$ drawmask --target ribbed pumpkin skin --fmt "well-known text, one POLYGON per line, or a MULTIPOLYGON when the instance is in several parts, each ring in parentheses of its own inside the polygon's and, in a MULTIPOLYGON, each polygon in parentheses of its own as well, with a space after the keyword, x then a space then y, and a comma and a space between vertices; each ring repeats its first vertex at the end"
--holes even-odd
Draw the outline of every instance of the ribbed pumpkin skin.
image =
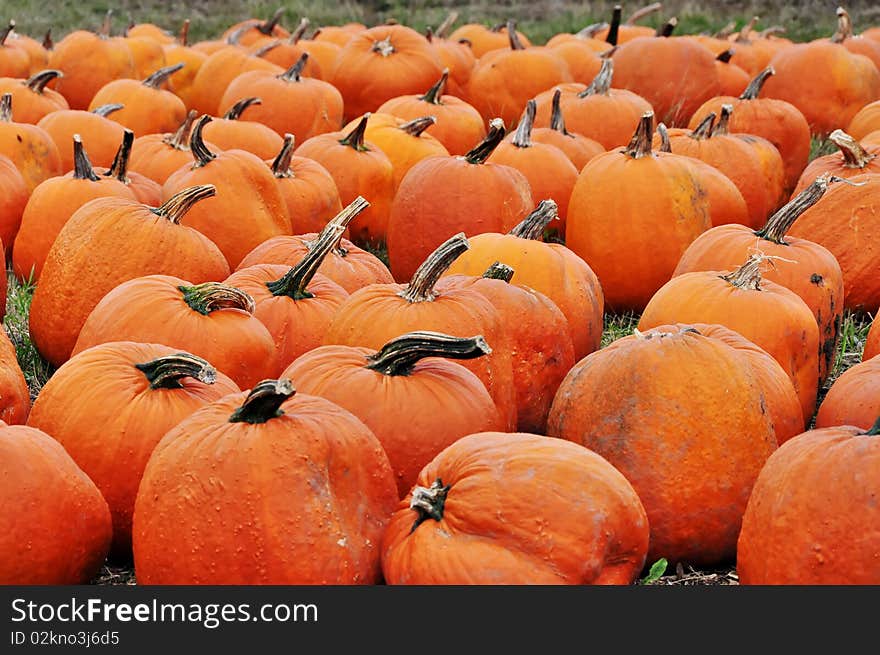
POLYGON ((57 370, 42 389, 28 420, 28 425, 52 435, 96 484, 109 505, 113 521, 113 543, 110 555, 124 560, 131 557, 131 521, 138 485, 151 452, 167 431, 201 407, 239 389, 231 379, 218 371, 215 384, 209 385, 190 377, 180 379, 181 388, 151 389, 148 378, 134 366, 177 353, 178 349, 162 345, 130 342, 114 342, 94 347, 74 357, 57 370), (82 390, 87 388, 89 402, 84 402, 82 390))
POLYGON ((283 414, 262 424, 230 423, 229 418, 245 399, 244 393, 230 395, 200 410, 171 430, 156 448, 146 468, 135 505, 133 540, 135 570, 140 584, 372 584, 380 581, 380 541, 397 500, 392 470, 377 439, 359 419, 323 398, 298 393, 280 406, 283 414))
POLYGON ((77 30, 64 37, 49 54, 48 68, 61 70, 63 74, 54 85, 55 90, 63 95, 73 110, 85 110, 92 98, 101 87, 115 79, 136 77, 131 51, 123 39, 118 37, 110 38, 82 30, 77 30))
MULTIPOLYGON (((12 250, 13 243, 19 231, 25 209, 32 192, 27 187, 25 180, 13 162, 7 157, 0 155, 0 240, 5 251, 12 250)), ((0 316, 5 310, 5 303, 0 311, 0 316)))
POLYGON ((5 327, 0 332, 0 421, 12 425, 25 423, 31 406, 29 389, 21 368, 18 362, 15 347, 9 337, 5 327))
POLYGON ((868 104, 863 107, 856 113, 846 129, 847 133, 857 140, 860 140, 872 132, 880 130, 880 99, 868 104))
POLYGON ((841 178, 848 179, 863 175, 871 174, 875 175, 880 174, 880 145, 863 144, 866 152, 873 157, 864 167, 848 166, 842 153, 838 152, 816 158, 811 161, 804 170, 792 194, 793 196, 799 193, 815 181, 819 176, 828 173, 841 178))
POLYGON ((367 425, 380 441, 391 463, 399 496, 404 497, 415 483, 419 473, 440 451, 466 435, 482 431, 503 430, 505 426, 483 383, 473 373, 457 362, 437 357, 422 359, 408 374, 391 376, 366 368, 366 357, 375 353, 373 349, 350 346, 322 346, 300 356, 284 370, 282 377, 289 377, 300 392, 326 398, 355 415, 367 425))
POLYGON ((864 357, 862 362, 846 370, 835 380, 822 402, 816 415, 815 428, 823 428, 846 425, 859 427, 869 430, 880 415, 880 357, 864 357))
POLYGON ((216 118, 204 127, 203 134, 206 142, 212 143, 221 150, 242 150, 255 155, 262 160, 273 158, 282 147, 283 139, 271 128, 258 122, 244 119, 236 119, 216 118))
MULTIPOLYGON (((864 347, 862 361, 866 361, 880 354, 880 322, 874 320, 869 330, 864 347)), ((874 314, 875 318, 880 312, 874 314)))
POLYGON ((88 203, 75 212, 59 234, 48 253, 37 289, 34 294, 29 317, 30 334, 40 353, 57 367, 68 359, 87 316, 103 297, 120 283, 143 275, 158 274, 177 275, 194 283, 223 279, 230 273, 227 263, 217 246, 201 233, 154 214, 150 208, 130 200, 115 198, 99 198, 88 203))
POLYGON ((51 136, 39 126, 26 123, 0 121, 0 152, 11 160, 21 174, 29 192, 46 179, 63 174, 61 156, 59 150, 51 136))
POLYGON ((737 570, 742 585, 874 585, 880 583, 880 540, 876 527, 880 522, 880 506, 876 501, 880 491, 880 440, 853 425, 813 430, 803 434, 785 444, 769 458, 756 483, 745 514, 738 543, 737 570))
POLYGON ((110 167, 124 135, 124 127, 108 118, 83 110, 71 110, 56 111, 41 119, 37 125, 49 135, 57 147, 60 157, 60 169, 64 174, 74 169, 73 135, 79 134, 94 166, 99 167, 110 167))
POLYGON ((410 496, 399 503, 381 544, 383 572, 388 584, 574 584, 625 585, 633 583, 645 563, 649 529, 644 507, 629 482, 602 457, 577 445, 532 434, 487 432, 467 436, 443 451, 419 473, 418 484, 428 488, 438 479, 450 487, 440 522, 429 518, 412 530, 418 512, 409 508, 410 496))
POLYGON ((291 223, 291 234, 296 235, 320 232, 329 220, 343 210, 339 192, 333 177, 321 164, 309 158, 292 156, 289 169, 289 176, 275 177, 286 206, 291 223))
POLYGON ((435 116, 438 122, 426 129, 426 133, 433 136, 444 145, 451 155, 463 155, 486 136, 486 125, 482 117, 474 107, 463 100, 453 95, 443 95, 437 105, 423 100, 420 94, 395 97, 388 100, 378 108, 377 112, 391 114, 407 120, 412 120, 429 115, 435 116))
POLYGON ((0 512, 0 585, 75 585, 87 583, 100 569, 110 546, 112 529, 109 509, 99 490, 56 440, 33 427, 0 425, 0 460, 3 470, 0 498, 4 507, 16 510, 0 512))
POLYGON ((26 80, 13 77, 0 77, 0 95, 7 93, 12 94, 12 119, 17 122, 36 124, 45 116, 54 111, 70 109, 67 102, 60 94, 50 88, 44 88, 38 92, 29 86, 26 80))
POLYGON ((766 351, 779 363, 789 376, 799 397, 805 422, 809 421, 815 411, 818 386, 819 329, 811 309, 792 291, 769 280, 761 280, 759 291, 739 288, 722 279, 730 271, 717 270, 688 273, 675 277, 658 291, 648 304, 639 320, 639 329, 650 329, 662 324, 699 322, 720 324, 734 330, 766 351))
POLYGON ((150 134, 173 132, 186 116, 187 110, 184 102, 171 92, 162 88, 152 88, 137 80, 117 79, 103 86, 95 95, 89 105, 89 111, 108 104, 124 104, 123 108, 111 114, 111 119, 129 128, 139 137, 150 134))
POLYGON ((168 275, 148 275, 130 280, 114 288, 101 299, 86 319, 73 350, 73 356, 100 344, 121 341, 162 344, 202 357, 245 389, 268 377, 276 366, 275 346, 270 334, 258 319, 240 308, 222 308, 203 315, 187 303, 179 286, 192 286, 191 281, 168 275))
POLYGON ((818 202, 799 217, 789 231, 790 236, 803 238, 821 244, 833 254, 840 265, 844 279, 844 306, 849 309, 874 312, 880 304, 880 276, 878 272, 877 263, 880 258, 880 176, 868 174, 850 178, 851 182, 864 185, 857 187, 842 183, 833 185, 818 202))
MULTIPOLYGON (((344 255, 335 249, 331 251, 321 264, 317 272, 324 275, 338 284, 350 294, 370 284, 388 284, 394 282, 390 272, 383 262, 371 253, 356 246, 348 240, 343 238, 340 243, 344 255)), ((308 252, 308 243, 318 238, 318 232, 271 238, 259 245, 243 259, 236 270, 240 270, 258 264, 276 264, 288 266, 296 266, 308 252)))
POLYGON ((648 561, 663 557, 672 562, 685 561, 699 566, 728 561, 734 556, 741 521, 752 486, 766 458, 778 446, 769 417, 760 409, 766 398, 748 360, 729 345, 679 326, 679 331, 665 334, 655 331, 623 338, 581 360, 569 373, 555 397, 548 422, 548 435, 580 443, 607 459, 631 482, 645 507, 651 529, 648 561))

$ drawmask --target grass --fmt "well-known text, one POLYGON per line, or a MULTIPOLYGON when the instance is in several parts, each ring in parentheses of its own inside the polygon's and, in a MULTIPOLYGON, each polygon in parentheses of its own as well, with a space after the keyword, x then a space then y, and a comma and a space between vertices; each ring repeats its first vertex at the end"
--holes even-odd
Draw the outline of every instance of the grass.
POLYGON ((40 390, 54 372, 54 368, 40 356, 31 340, 28 327, 28 316, 35 286, 31 281, 24 283, 19 282, 13 274, 8 273, 8 289, 6 315, 4 322, 7 332, 16 350, 18 361, 28 383, 31 399, 35 399, 40 390))

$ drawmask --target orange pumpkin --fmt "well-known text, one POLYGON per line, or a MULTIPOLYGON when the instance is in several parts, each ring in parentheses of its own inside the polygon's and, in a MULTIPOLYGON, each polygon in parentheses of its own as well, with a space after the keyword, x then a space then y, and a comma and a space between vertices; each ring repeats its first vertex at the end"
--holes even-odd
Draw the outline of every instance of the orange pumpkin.
POLYGON ((119 181, 131 190, 137 200, 143 204, 151 206, 159 206, 162 201, 162 188, 160 184, 152 179, 135 171, 129 171, 128 165, 135 138, 133 132, 125 127, 122 141, 114 159, 109 168, 102 174, 106 177, 111 177, 119 181))
POLYGON ((175 75, 173 80, 169 80, 169 87, 184 103, 188 109, 192 109, 192 88, 195 77, 207 58, 207 54, 188 46, 188 34, 190 19, 185 19, 179 35, 174 42, 164 45, 164 54, 167 65, 171 66, 180 63, 184 64, 183 68, 175 75))
POLYGON ((27 424, 52 435, 99 488, 109 506, 113 524, 113 540, 110 557, 123 561, 131 559, 131 523, 137 489, 150 454, 166 432, 198 409, 228 394, 240 392, 234 382, 202 359, 164 345, 126 342, 116 342, 97 346, 76 356, 63 365, 42 388, 27 424), (97 402, 84 404, 81 391, 87 387, 97 402))
POLYGON ((39 72, 24 80, 17 78, 0 78, 0 94, 8 93, 12 95, 13 114, 12 118, 15 122, 36 124, 45 116, 54 111, 70 109, 67 102, 60 94, 51 89, 47 89, 46 85, 61 75, 60 71, 48 69, 39 72))
POLYGON ((466 41, 477 59, 481 59, 485 55, 491 51, 509 49, 511 36, 508 32, 512 25, 513 30, 511 34, 525 47, 530 47, 532 44, 525 34, 515 29, 515 21, 508 21, 504 23, 499 23, 489 28, 481 24, 471 23, 463 25, 452 32, 448 38, 453 41, 466 41))
POLYGON ((150 134, 136 138, 133 143, 128 166, 129 170, 145 176, 159 184, 163 184, 171 174, 192 161, 192 156, 188 145, 192 129, 197 113, 193 110, 184 118, 175 132, 162 134, 150 134))
POLYGON ((6 27, 0 30, 0 77, 24 78, 28 77, 30 69, 30 59, 26 51, 20 48, 14 47, 10 42, 10 36, 14 31, 16 24, 14 20, 10 20, 6 27))
POLYGON ((61 161, 60 168, 62 172, 69 172, 75 168, 74 150, 71 146, 74 135, 79 135, 88 150, 93 165, 100 167, 108 167, 112 164, 124 135, 125 128, 117 122, 111 120, 106 116, 121 109, 121 105, 115 104, 98 108, 92 112, 81 110, 61 110, 48 114, 37 123, 37 127, 43 129, 50 137, 58 149, 61 161))
MULTIPOLYGON (((21 225, 25 209, 31 195, 23 177, 13 162, 7 157, 0 155, 0 243, 5 250, 12 252, 13 245, 21 225)), ((0 319, 5 311, 5 283, 0 279, 0 288, 3 292, 3 302, 0 306, 0 319)))
POLYGON ((558 87, 553 95, 551 115, 549 127, 539 128, 534 128, 531 133, 532 140, 539 143, 555 146, 565 154, 578 172, 594 157, 605 152, 605 148, 597 141, 576 133, 569 132, 566 127, 560 104, 562 92, 558 87))
POLYGON ((43 129, 35 125, 13 121, 12 116, 12 94, 4 93, 0 99, 0 152, 11 160, 21 174, 29 192, 46 179, 62 174, 60 153, 51 136, 43 129))
POLYGON ((855 114, 846 130, 853 138, 859 140, 880 129, 880 99, 864 106, 855 114))
POLYGON ((10 339, 7 329, 3 327, 0 331, 0 421, 10 425, 19 424, 24 424, 31 408, 31 400, 28 385, 18 361, 15 346, 10 339))
POLYGON ((870 146, 864 147, 854 138, 842 130, 838 129, 831 133, 828 138, 838 149, 837 153, 817 157, 810 162, 803 172, 793 193, 794 196, 801 192, 820 176, 827 174, 831 174, 839 178, 849 179, 859 175, 880 173, 880 146, 870 146))
POLYGON ((720 87, 719 96, 737 96, 744 92, 750 82, 750 78, 748 73, 737 65, 731 62, 735 49, 729 48, 716 56, 716 70, 718 77, 720 87))
POLYGON ((51 39, 51 27, 46 33, 44 39, 41 41, 13 31, 8 35, 7 44, 13 48, 24 50, 29 58, 29 69, 28 74, 32 76, 48 68, 48 62, 49 52, 53 47, 51 39))
MULTIPOLYGON (((297 64, 305 54, 307 58, 303 63, 300 71, 302 75, 320 80, 324 79, 324 69, 319 60, 313 57, 300 43, 304 34, 310 23, 308 18, 303 17, 296 29, 291 32, 289 36, 263 55, 265 59, 287 70, 297 64)), ((259 50, 259 45, 250 47, 252 52, 259 50)))
POLYGON ((878 69, 880 69, 880 44, 873 40, 854 35, 852 21, 847 11, 842 7, 837 7, 838 26, 838 30, 829 40, 834 43, 839 43, 852 53, 862 55, 871 60, 878 69))
POLYGON ((259 53, 252 53, 240 45, 226 45, 207 57, 200 67, 193 80, 190 90, 190 106, 200 112, 209 115, 217 115, 222 97, 230 83, 236 78, 246 72, 258 70, 264 70, 277 75, 284 74, 284 69, 260 57, 259 53))
MULTIPOLYGON (((432 33, 431 29, 426 30, 426 38, 436 51, 445 70, 449 70, 449 90, 451 95, 463 98, 466 94, 471 74, 477 62, 477 58, 469 44, 465 41, 446 38, 446 29, 442 23, 437 31, 432 33)), ((378 111, 382 111, 381 106, 378 111)))
MULTIPOLYGON (((313 33, 310 39, 302 39, 297 43, 301 50, 308 53, 311 59, 317 63, 320 67, 322 78, 326 80, 329 76, 329 72, 334 67, 336 59, 341 51, 341 46, 328 40, 320 40, 320 29, 313 33)), ((354 35, 349 32, 349 36, 354 35)))
POLYGON ((834 382, 823 399, 816 416, 815 427, 820 428, 839 426, 856 426, 867 430, 871 428, 880 414, 880 405, 877 387, 878 373, 880 369, 880 358, 864 356, 861 362, 844 371, 834 382))
POLYGON ((220 150, 243 150, 251 153, 264 160, 273 157, 279 150, 283 143, 282 137, 270 127, 259 122, 248 120, 244 120, 240 117, 249 107, 262 103, 262 99, 255 97, 249 97, 236 103, 221 117, 215 117, 203 127, 203 135, 205 142, 214 144, 220 150))
POLYGON ((174 43, 175 39, 168 31, 152 23, 137 23, 129 26, 126 30, 126 36, 134 38, 145 38, 150 39, 164 45, 174 43))
MULTIPOLYGON (((862 361, 866 361, 873 358, 880 353, 880 322, 873 321, 869 331, 864 346, 862 361)), ((876 317, 880 312, 877 312, 873 315, 876 317)))
POLYGON ((265 20, 253 18, 238 22, 229 27, 222 35, 223 38, 232 38, 235 42, 248 45, 268 39, 277 38, 287 38, 291 34, 279 23, 285 11, 285 7, 279 7, 272 16, 265 20))

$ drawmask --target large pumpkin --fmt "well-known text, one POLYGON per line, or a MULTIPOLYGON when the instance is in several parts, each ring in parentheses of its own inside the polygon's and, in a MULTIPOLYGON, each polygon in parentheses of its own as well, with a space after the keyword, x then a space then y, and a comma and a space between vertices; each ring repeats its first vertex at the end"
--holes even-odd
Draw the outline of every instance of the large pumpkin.
POLYGON ((382 541, 382 567, 387 584, 444 585, 481 584, 570 584, 631 585, 637 578, 646 560, 649 528, 645 510, 632 485, 602 457, 578 445, 531 434, 487 432, 467 436, 441 452, 419 474, 417 485, 397 507, 382 541))
POLYGON ((247 394, 232 394, 198 411, 169 432, 157 446, 146 467, 135 504, 133 534, 135 572, 141 584, 371 584, 380 581, 380 542, 398 497, 389 461, 373 433, 349 412, 324 399, 304 394, 295 395, 290 380, 264 380, 247 394))

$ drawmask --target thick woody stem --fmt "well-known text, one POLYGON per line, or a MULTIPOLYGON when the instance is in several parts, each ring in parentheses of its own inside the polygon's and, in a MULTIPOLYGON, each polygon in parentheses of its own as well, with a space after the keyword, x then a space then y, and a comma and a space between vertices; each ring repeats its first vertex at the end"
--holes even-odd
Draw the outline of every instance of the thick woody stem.
POLYGON ((157 358, 148 362, 133 365, 143 373, 149 383, 151 389, 179 389, 183 387, 181 380, 187 377, 197 380, 205 384, 214 384, 216 380, 216 369, 205 360, 192 354, 182 352, 157 358))
POLYGON ((269 35, 273 34, 275 28, 279 23, 285 11, 285 7, 279 7, 274 13, 270 19, 255 26, 258 31, 265 35, 269 35))
POLYGON ((340 144, 350 147, 361 152, 369 150, 365 144, 365 133, 371 113, 367 112, 362 117, 360 121, 352 131, 339 140, 340 144))
POLYGON ((792 225, 805 211, 817 203, 825 193, 832 182, 837 180, 827 173, 820 176, 812 183, 771 216, 763 228, 754 234, 761 238, 779 244, 785 244, 785 236, 792 225))
POLYGON ((118 150, 110 167, 104 175, 108 177, 113 177, 126 185, 128 182, 127 170, 132 148, 135 139, 133 130, 125 129, 122 142, 118 150))
POLYGON ((448 80, 449 73, 449 69, 445 68, 440 78, 420 99, 431 104, 442 104, 441 99, 442 95, 445 91, 448 80))
POLYGON ((41 45, 45 50, 50 51, 54 50, 54 42, 52 38, 52 28, 49 28, 44 35, 41 45))
POLYGON ((759 16, 753 16, 748 23, 747 22, 743 27, 734 41, 742 43, 745 42, 747 43, 750 42, 750 37, 753 30, 759 20, 759 16))
POLYGON ((622 15, 622 9, 621 5, 615 5, 613 8, 612 18, 605 41, 613 46, 618 44, 619 31, 622 15))
POLYGON ((657 12, 661 10, 663 6, 661 2, 656 2, 634 11, 626 21, 626 25, 632 25, 637 23, 637 22, 645 17, 657 12))
POLYGON ((516 30, 516 21, 513 19, 509 19, 506 24, 510 48, 513 50, 523 50, 526 48, 521 41, 516 30))
POLYGON ((711 136, 723 136, 729 134, 729 120, 733 110, 733 104, 723 104, 717 122, 713 128, 711 136))
POLYGON ((652 140, 654 125, 654 114, 652 110, 644 113, 635 132, 631 141, 625 150, 625 154, 634 159, 646 157, 652 155, 652 140))
POLYGON ((735 51, 733 48, 728 48, 728 49, 720 53, 716 56, 716 60, 725 63, 729 63, 733 56, 735 51))
POLYGON ((195 162, 194 167, 196 168, 204 166, 216 159, 217 155, 210 150, 205 143, 203 137, 203 130, 205 125, 213 120, 209 114, 204 114, 197 122, 192 130, 190 138, 189 146, 195 162))
POLYGON ((482 278, 489 279, 501 280, 508 283, 511 281, 515 273, 513 268, 500 262, 496 261, 483 273, 482 278))
POLYGON ((285 72, 278 76, 282 80, 290 82, 299 82, 301 77, 302 72, 309 58, 309 54, 305 51, 297 61, 285 72))
POLYGON ((112 112, 118 111, 124 108, 124 105, 119 103, 108 103, 95 108, 90 112, 99 116, 105 117, 109 116, 112 112))
POLYGON ((712 135, 712 131, 715 123, 716 117, 715 112, 710 112, 697 126, 692 132, 690 136, 695 139, 700 140, 708 138, 712 135))
POLYGON ((465 155, 465 159, 472 164, 480 164, 484 163, 494 150, 503 140, 506 133, 503 120, 499 118, 493 118, 489 124, 490 128, 487 135, 481 142, 465 155))
POLYGON ((558 205, 553 199, 542 200, 531 213, 509 232, 510 235, 529 240, 540 240, 545 230, 552 220, 558 220, 558 205))
POLYGON ((842 7, 838 7, 836 13, 838 20, 838 28, 834 35, 830 39, 831 42, 836 43, 842 43, 847 39, 853 37, 853 24, 850 16, 846 10, 842 7))
POLYGON ((760 290, 760 284, 762 277, 760 268, 762 263, 769 258, 760 252, 749 256, 746 262, 741 266, 729 274, 720 276, 720 277, 739 289, 760 290))
POLYGON ((656 32, 656 36, 661 37, 667 38, 671 36, 677 26, 678 22, 676 17, 671 17, 668 21, 658 28, 656 32))
POLYGON ((437 120, 435 116, 425 116, 423 117, 417 118, 400 125, 399 128, 408 134, 415 137, 419 137, 423 132, 436 123, 437 120))
POLYGON ((771 65, 761 71, 756 77, 751 80, 749 84, 739 98, 745 100, 752 100, 757 98, 764 84, 771 76, 775 74, 775 70, 771 65))
POLYGON ((192 129, 198 112, 191 109, 175 133, 167 136, 162 141, 175 150, 185 151, 189 150, 189 142, 192 129))
POLYGON ((188 35, 191 21, 189 19, 185 19, 182 25, 179 33, 177 38, 179 45, 186 47, 188 44, 188 35))
POLYGON ((324 230, 315 241, 311 242, 308 252, 302 260, 279 279, 265 284, 274 297, 286 296, 296 301, 313 298, 313 294, 308 291, 307 287, 312 280, 326 257, 338 241, 346 228, 341 225, 336 225, 330 230, 324 230))
POLYGON ((0 31, 0 47, 4 46, 6 41, 9 36, 14 30, 16 26, 16 22, 14 20, 10 20, 5 28, 0 31))
POLYGON ((84 148, 79 134, 74 134, 73 139, 74 143, 73 147, 74 155, 74 179, 86 179, 94 182, 100 179, 93 169, 92 165, 84 148))
POLYGON ((452 26, 457 20, 459 16, 459 12, 452 10, 449 13, 441 24, 436 28, 435 35, 439 38, 446 38, 447 35, 452 26))
POLYGON ((405 334, 385 344, 380 350, 366 358, 368 363, 364 367, 389 376, 410 375, 418 362, 427 357, 441 357, 450 359, 467 360, 483 356, 492 352, 482 335, 466 338, 452 336, 442 333, 427 331, 418 331, 405 334))
POLYGON ((184 62, 180 62, 171 66, 164 67, 159 69, 142 81, 143 85, 154 89, 158 89, 167 82, 171 75, 180 70, 185 66, 184 62))
POLYGON ((180 286, 178 290, 182 291, 184 301, 195 311, 204 315, 223 309, 240 309, 252 315, 255 310, 255 302, 249 294, 237 288, 217 282, 208 282, 190 286, 180 286))
POLYGON ((556 89, 553 96, 552 102, 550 124, 550 128, 567 136, 569 135, 565 125, 564 118, 561 108, 561 89, 556 89))
POLYGON ((176 193, 159 207, 154 209, 153 213, 168 220, 173 223, 178 224, 185 214, 197 203, 203 200, 216 195, 216 189, 214 185, 198 185, 186 188, 176 193))
POLYGON ((608 95, 611 85, 613 74, 613 60, 605 57, 602 61, 599 71, 596 76, 588 86, 583 91, 578 94, 578 97, 583 98, 592 95, 608 95))
POLYGON ((859 142, 850 135, 840 129, 836 129, 829 135, 829 139, 838 147, 844 159, 844 166, 848 168, 859 169, 865 168, 877 155, 869 153, 859 142))
POLYGON ((294 134, 286 133, 282 147, 272 164, 272 169, 273 173, 276 178, 290 178, 294 176, 290 166, 292 159, 295 140, 294 134))
POLYGON ((11 93, 4 93, 0 99, 0 122, 5 122, 7 123, 12 122, 12 97, 11 93))
POLYGON ((228 420, 233 423, 263 424, 284 414, 280 406, 296 393, 291 380, 283 378, 276 380, 263 380, 253 387, 241 406, 235 410, 228 420))
POLYGON ((228 111, 221 117, 227 120, 239 120, 243 112, 252 105, 257 105, 262 104, 262 99, 258 97, 249 97, 240 100, 230 107, 228 111))
POLYGON ((657 125, 657 132, 660 137, 660 152, 671 153, 672 151, 670 138, 665 123, 661 122, 657 125))
POLYGON ((30 77, 25 83, 28 88, 35 93, 42 94, 47 84, 57 78, 63 77, 63 73, 59 70, 53 69, 48 69, 39 72, 30 77))
POLYGON ((469 244, 465 235, 462 231, 449 239, 438 247, 417 269, 408 285, 398 294, 410 303, 423 302, 429 302, 435 300, 434 287, 442 275, 462 253, 469 249, 469 244))
POLYGON ((531 134, 536 114, 536 103, 534 99, 530 99, 527 104, 525 111, 514 134, 512 141, 513 145, 520 148, 527 148, 532 146, 531 134))
POLYGON ((293 31, 288 39, 288 43, 292 45, 297 44, 300 39, 302 39, 311 22, 307 17, 302 17, 298 25, 293 31))
POLYGON ((438 521, 442 520, 446 499, 451 487, 443 484, 442 480, 438 477, 430 488, 415 486, 411 493, 410 508, 416 511, 418 515, 414 522, 410 532, 414 532, 420 524, 429 519, 438 521))

